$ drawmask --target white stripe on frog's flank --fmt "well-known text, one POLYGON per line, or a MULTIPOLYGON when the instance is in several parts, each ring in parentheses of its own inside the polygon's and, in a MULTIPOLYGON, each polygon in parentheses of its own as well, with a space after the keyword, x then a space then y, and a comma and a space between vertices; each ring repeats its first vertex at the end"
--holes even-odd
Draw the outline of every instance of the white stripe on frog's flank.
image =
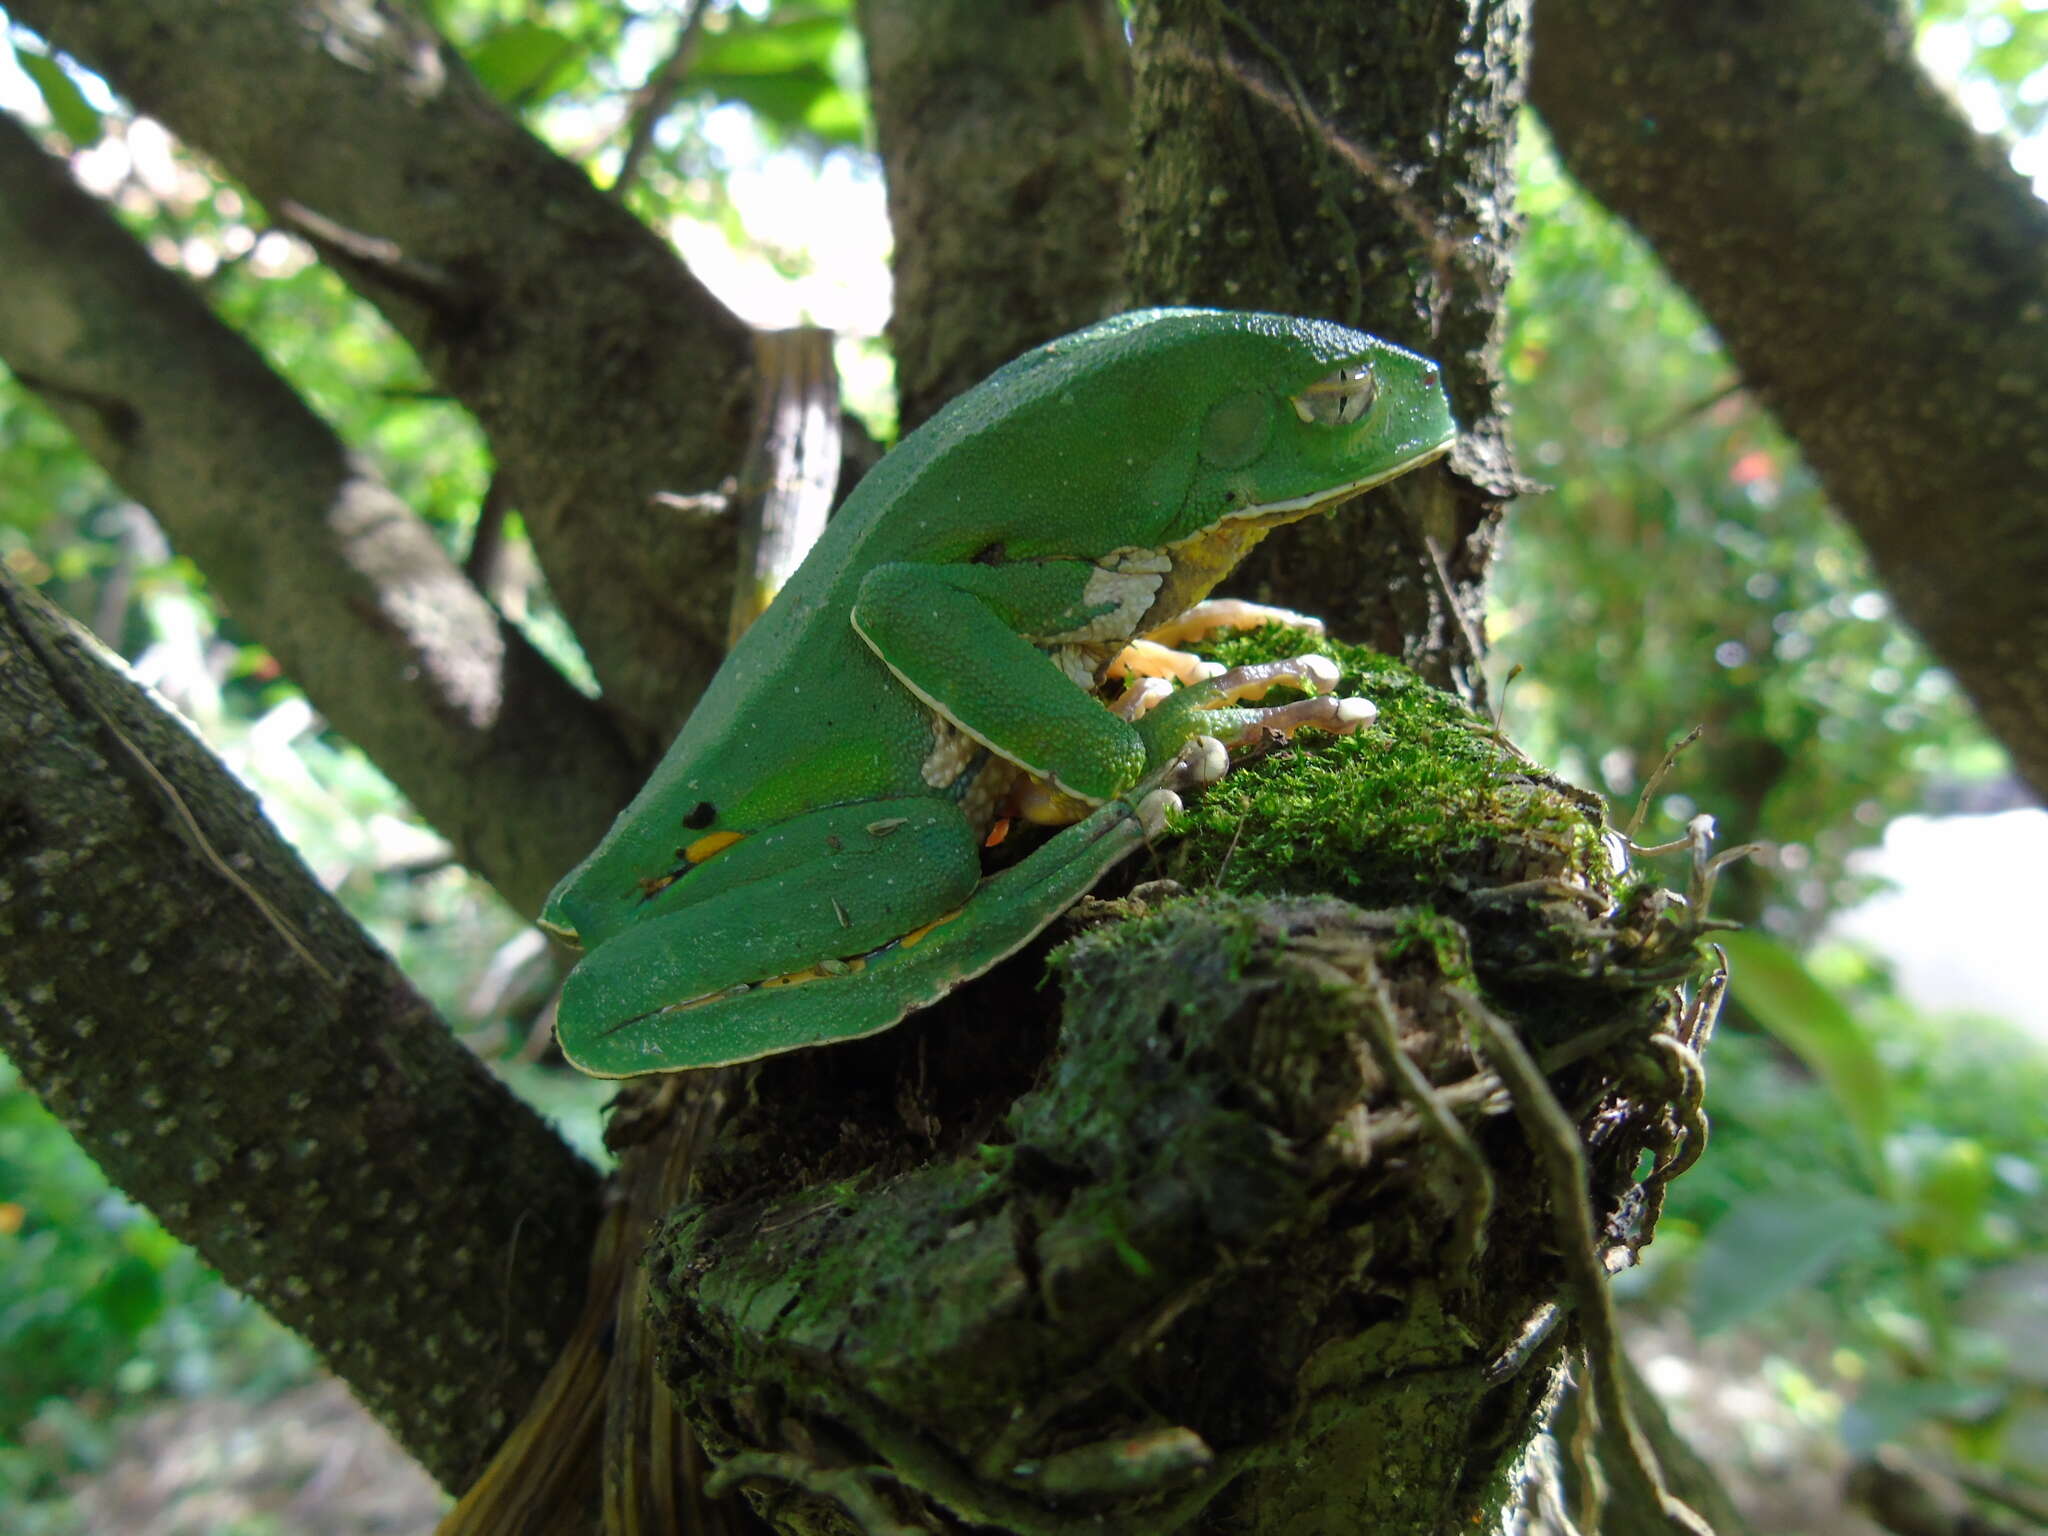
POLYGON ((1157 596, 1162 581, 1172 568, 1171 556, 1160 550, 1129 548, 1116 550, 1096 561, 1080 599, 1083 610, 1105 609, 1076 628, 1042 636, 1045 641, 1058 645, 1121 644, 1130 639, 1157 596))

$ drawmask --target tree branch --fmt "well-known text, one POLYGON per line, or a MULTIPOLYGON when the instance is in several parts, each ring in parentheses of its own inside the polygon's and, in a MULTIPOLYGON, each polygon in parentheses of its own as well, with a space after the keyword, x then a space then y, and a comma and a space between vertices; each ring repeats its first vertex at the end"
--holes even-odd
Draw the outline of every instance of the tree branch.
POLYGON ((463 577, 429 531, 189 286, 159 266, 10 119, 0 118, 0 268, 0 355, 126 491, 150 507, 177 546, 205 570, 219 598, 266 644, 335 726, 359 744, 455 845, 459 856, 523 911, 536 911, 552 881, 592 844, 633 789, 634 766, 603 715, 564 681, 463 577))
POLYGON ((0 572, 0 985, 0 1047, 110 1177, 240 1288, 302 1334, 443 1484, 460 1487, 522 1413, 575 1320, 596 1212, 596 1175, 454 1040, 384 955, 324 891, 265 820, 250 793, 78 631, 0 572))
POLYGON ((1041 5, 987 4, 985 0, 862 0, 859 10, 894 239, 895 306, 890 324, 902 423, 907 430, 1018 352, 1119 309, 1122 183, 1128 158, 1128 66, 1118 9, 1106 0, 1067 0, 1041 5))
POLYGON ((1978 136, 1914 63, 1908 21, 1891 5, 1799 0, 1764 8, 1676 7, 1651 0, 1542 0, 1536 10, 1531 89, 1568 168, 1587 190, 1640 231, 1711 321, 1750 384, 1796 440, 1841 513, 1861 535, 1898 609, 1963 686, 2037 791, 2048 790, 2048 616, 2040 601, 2048 557, 2048 213, 1993 140, 1978 136))
POLYGON ((126 0, 115 5, 29 0, 10 14, 98 70, 133 102, 215 157, 278 215, 297 208, 296 223, 343 278, 377 306, 484 428, 559 601, 604 686, 606 705, 645 753, 664 745, 721 657, 731 563, 720 525, 655 511, 653 494, 714 489, 735 464, 751 408, 749 335, 656 236, 496 104, 420 17, 399 6, 294 5, 277 0, 126 0))

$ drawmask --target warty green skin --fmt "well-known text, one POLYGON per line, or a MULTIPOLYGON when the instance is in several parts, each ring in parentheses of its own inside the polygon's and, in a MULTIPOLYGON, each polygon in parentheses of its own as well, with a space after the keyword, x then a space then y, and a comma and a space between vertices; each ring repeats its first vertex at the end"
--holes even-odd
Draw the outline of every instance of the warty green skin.
POLYGON ((1116 317, 1022 355, 913 432, 861 482, 785 590, 736 646, 650 780, 599 846, 549 897, 542 924, 591 951, 566 985, 556 1028, 571 1062, 605 1077, 719 1064, 879 1030, 1014 951, 1143 838, 1132 795, 1201 725, 1184 718, 1134 726, 1107 712, 1083 685, 1127 640, 1199 601, 1270 523, 1307 515, 1444 452, 1455 430, 1433 364, 1384 341, 1324 322, 1225 311, 1151 310, 1116 317), (1102 809, 1000 876, 981 879, 979 840, 1017 768, 1102 809), (1364 366, 1376 385, 1371 407, 1349 422, 1295 405, 1313 385, 1364 366), (684 850, 722 832, 742 837, 694 864, 684 850), (826 974, 791 987, 754 985, 823 964, 826 974), (943 925, 907 946, 895 942, 942 917, 943 925))

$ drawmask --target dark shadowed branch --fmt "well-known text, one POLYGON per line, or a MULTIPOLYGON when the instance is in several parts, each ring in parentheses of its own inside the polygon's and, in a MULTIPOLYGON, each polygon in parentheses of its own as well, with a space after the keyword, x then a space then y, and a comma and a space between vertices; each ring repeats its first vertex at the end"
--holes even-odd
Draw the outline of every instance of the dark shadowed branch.
POLYGON ((1536 10, 1531 90, 1568 168, 1592 194, 1636 227, 1714 325, 1747 380, 1798 443, 1838 510, 1863 538, 1891 598, 1971 696, 2037 792, 2048 789, 2048 614, 2040 600, 2048 566, 2048 210, 2007 162, 2003 146, 1974 132, 1913 59, 1910 18, 1898 7, 1806 0, 1760 8, 1676 7, 1648 0, 1543 0, 1536 10))
POLYGON ((1407 659, 1435 682, 1477 690, 1481 593, 1504 500, 1519 490, 1499 399, 1500 320, 1512 226, 1512 122, 1520 68, 1520 4, 1303 6, 1284 0, 1245 0, 1229 8, 1197 0, 1146 0, 1135 9, 1134 169, 1129 262, 1134 296, 1146 302, 1197 303, 1325 316, 1383 335, 1440 361, 1462 435, 1452 459, 1265 544, 1233 578, 1233 591, 1315 612, 1341 633, 1407 659))
POLYGON ((607 707, 642 752, 664 744, 721 657, 730 569, 730 535, 718 521, 665 514, 650 502, 655 493, 711 491, 734 469, 751 402, 748 332, 689 274, 661 238, 518 124, 419 17, 402 7, 297 6, 273 0, 131 0, 109 5, 30 0, 9 13, 101 73, 136 105, 215 158, 394 323, 437 379, 478 419, 559 601, 604 687, 607 707))
POLYGON ((1041 5, 991 5, 982 0, 863 0, 860 9, 880 151, 886 168, 894 252, 895 309, 890 323, 903 423, 907 429, 1024 349, 1121 309, 1122 200, 1128 156, 1128 57, 1117 7, 1108 0, 1067 0, 1041 5))
POLYGON ((562 678, 462 575, 425 525, 183 281, 160 266, 11 119, 0 118, 0 268, 0 355, 125 490, 151 509, 179 549, 203 568, 221 601, 270 648, 329 720, 360 745, 454 844, 460 857, 523 911, 535 911, 553 879, 592 843, 633 789, 633 765, 606 717, 562 678))

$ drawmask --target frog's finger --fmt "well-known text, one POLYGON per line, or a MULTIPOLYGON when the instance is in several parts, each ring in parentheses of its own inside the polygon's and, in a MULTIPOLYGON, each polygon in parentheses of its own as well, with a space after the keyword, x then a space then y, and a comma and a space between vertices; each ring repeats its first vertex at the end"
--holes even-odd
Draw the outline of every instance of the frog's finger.
POLYGON ((1322 619, 1290 609, 1231 598, 1213 598, 1197 603, 1172 620, 1145 631, 1143 640, 1157 643, 1162 647, 1174 647, 1225 630, 1247 630, 1273 623, 1320 637, 1327 631, 1322 619))
POLYGON ((1163 756, 1192 733, 1209 733, 1235 746, 1247 745, 1264 730, 1289 735, 1306 726, 1344 735, 1374 721, 1377 709, 1365 699, 1329 697, 1340 677, 1336 664, 1323 656, 1309 655, 1237 668, 1163 697, 1137 720, 1140 735, 1153 757, 1163 756), (1263 696, 1270 688, 1283 685, 1298 688, 1316 697, 1271 709, 1237 707, 1238 700, 1263 696))
POLYGON ((1107 680, 1139 678, 1146 679, 1172 679, 1189 685, 1218 675, 1225 670, 1222 665, 1146 638, 1131 640, 1111 661, 1102 676, 1107 680))

